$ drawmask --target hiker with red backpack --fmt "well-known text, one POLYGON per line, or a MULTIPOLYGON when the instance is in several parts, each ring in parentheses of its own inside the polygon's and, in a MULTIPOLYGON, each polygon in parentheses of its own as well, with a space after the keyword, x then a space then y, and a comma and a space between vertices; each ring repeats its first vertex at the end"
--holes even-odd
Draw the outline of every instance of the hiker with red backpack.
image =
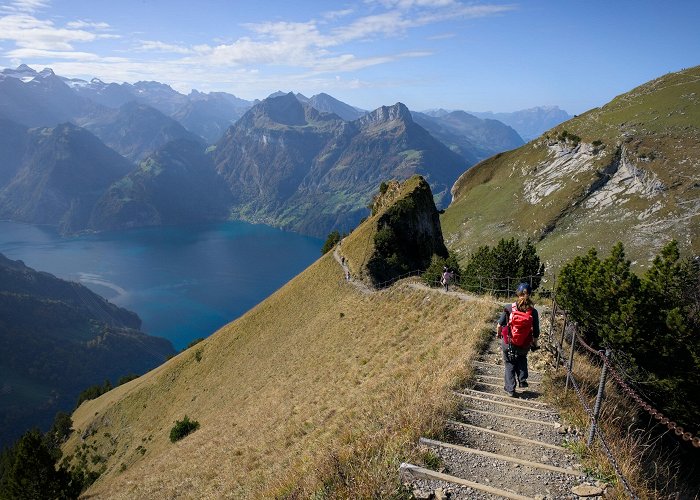
POLYGON ((510 397, 515 397, 516 380, 521 388, 528 388, 527 377, 528 379, 527 352, 538 349, 537 342, 540 332, 538 311, 534 308, 531 297, 532 289, 528 283, 520 283, 516 290, 517 299, 514 303, 506 305, 497 323, 497 335, 502 337, 502 346, 505 369, 505 382, 504 389, 510 397))

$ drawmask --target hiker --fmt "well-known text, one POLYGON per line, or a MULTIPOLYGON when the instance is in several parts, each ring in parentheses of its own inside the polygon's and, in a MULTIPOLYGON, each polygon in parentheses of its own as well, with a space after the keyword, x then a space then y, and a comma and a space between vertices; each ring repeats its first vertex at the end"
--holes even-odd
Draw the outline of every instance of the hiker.
POLYGON ((516 380, 521 388, 529 387, 527 381, 528 376, 527 357, 528 350, 537 350, 537 339, 540 333, 539 318, 538 311, 534 308, 531 297, 532 289, 528 283, 520 283, 516 290, 517 299, 514 303, 506 305, 497 323, 497 336, 502 337, 502 347, 505 370, 504 390, 512 397, 516 397, 516 380))
POLYGON ((449 268, 445 266, 443 269, 443 272, 441 280, 441 284, 445 287, 445 291, 448 292, 449 287, 449 283, 452 277, 452 273, 449 268))

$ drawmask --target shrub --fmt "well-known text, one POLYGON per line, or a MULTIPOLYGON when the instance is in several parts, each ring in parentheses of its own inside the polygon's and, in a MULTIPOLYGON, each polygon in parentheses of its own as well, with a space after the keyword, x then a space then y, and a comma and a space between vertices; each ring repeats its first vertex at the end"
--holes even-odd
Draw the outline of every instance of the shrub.
POLYGON ((519 240, 512 239, 501 239, 496 246, 492 248, 486 245, 478 248, 474 253, 470 255, 461 276, 460 285, 467 290, 481 293, 487 291, 502 296, 510 296, 520 282, 529 282, 534 290, 539 287, 545 270, 544 264, 542 264, 534 246, 529 239, 522 245, 519 240))
POLYGON ((700 405, 696 396, 700 391, 700 346, 694 332, 700 331, 700 265, 696 260, 681 260, 677 242, 671 240, 654 260, 652 265, 641 278, 632 272, 630 261, 626 260, 622 243, 615 245, 607 258, 601 261, 593 248, 585 256, 578 256, 562 268, 557 289, 557 300, 577 323, 586 340, 596 346, 607 346, 617 351, 616 355, 623 358, 633 377, 663 410, 686 425, 700 421, 700 405))
POLYGON ((105 382, 101 385, 95 385, 91 386, 84 390, 80 393, 76 404, 76 408, 80 406, 82 402, 96 398, 107 392, 113 388, 112 384, 109 380, 105 380, 105 382))
POLYGON ((177 421, 171 430, 169 437, 171 442, 175 442, 185 437, 193 432, 200 427, 200 423, 194 420, 190 420, 186 414, 182 421, 177 421))
POLYGON ((118 379, 117 386, 123 385, 124 384, 139 377, 139 375, 135 374, 132 373, 121 377, 118 379))
POLYGON ((323 245, 321 250, 321 254, 323 255, 330 251, 341 239, 341 235, 340 235, 339 231, 335 230, 329 233, 323 245))
POLYGON ((185 349, 185 350, 190 348, 205 340, 206 337, 200 337, 193 340, 189 343, 185 349))

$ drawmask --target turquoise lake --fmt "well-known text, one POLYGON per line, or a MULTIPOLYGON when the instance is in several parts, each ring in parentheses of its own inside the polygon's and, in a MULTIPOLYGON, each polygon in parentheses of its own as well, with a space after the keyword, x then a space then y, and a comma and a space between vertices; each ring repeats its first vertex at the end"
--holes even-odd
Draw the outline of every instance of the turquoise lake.
POLYGON ((147 333, 169 339, 177 349, 181 349, 194 339, 207 336, 253 307, 320 257, 321 240, 283 231, 271 227, 240 222, 215 223, 206 225, 146 228, 62 238, 50 228, 0 221, 0 251, 10 259, 21 260, 29 267, 51 273, 63 279, 77 281, 116 304, 137 313, 143 321, 142 330, 147 333))

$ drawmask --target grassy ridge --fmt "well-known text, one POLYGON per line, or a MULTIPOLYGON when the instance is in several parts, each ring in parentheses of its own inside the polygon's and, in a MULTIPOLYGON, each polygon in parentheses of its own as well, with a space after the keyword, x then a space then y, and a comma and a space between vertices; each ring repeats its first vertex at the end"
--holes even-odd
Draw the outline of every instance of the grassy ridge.
POLYGON ((550 268, 594 246, 606 252, 618 241, 622 241, 630 256, 642 266, 671 238, 677 238, 685 251, 700 253, 700 241, 695 237, 700 229, 700 206, 697 183, 697 170, 700 165, 700 66, 679 72, 666 75, 623 94, 604 106, 590 111, 554 128, 541 137, 516 150, 492 157, 463 174, 453 188, 454 200, 441 219, 447 244, 464 258, 480 245, 496 243, 502 237, 532 238, 539 242, 538 251, 550 268), (566 154, 577 157, 576 164, 563 175, 557 176, 567 165, 548 168, 566 154), (659 188, 644 191, 656 180, 659 188), (539 188, 542 192, 533 200, 532 193, 539 188), (614 173, 623 164, 625 169, 615 177, 614 173))
POLYGON ((73 414, 75 433, 63 451, 73 454, 81 445, 79 435, 86 435, 90 454, 105 458, 106 473, 87 493, 113 498, 190 496, 216 498, 298 493, 304 496, 322 488, 337 496, 358 496, 397 488, 396 469, 400 460, 416 453, 413 447, 419 434, 435 428, 439 418, 452 409, 451 388, 467 374, 467 365, 494 310, 491 302, 466 302, 401 285, 373 294, 362 293, 342 280, 341 268, 328 254, 240 319, 148 374, 83 405, 73 414), (185 415, 200 422, 201 428, 175 445, 167 441, 171 426, 185 415), (351 474, 356 479, 351 483, 337 479, 351 474))

